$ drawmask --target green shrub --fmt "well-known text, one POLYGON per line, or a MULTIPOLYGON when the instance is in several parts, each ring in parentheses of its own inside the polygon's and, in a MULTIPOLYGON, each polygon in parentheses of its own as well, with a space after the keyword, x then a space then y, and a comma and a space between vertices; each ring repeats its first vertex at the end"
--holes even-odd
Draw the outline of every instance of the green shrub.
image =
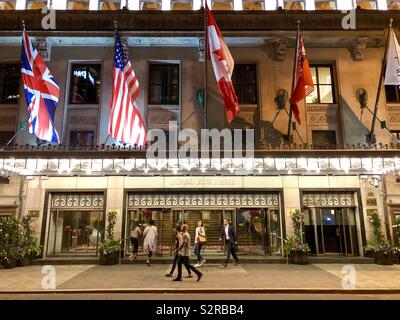
POLYGON ((120 240, 115 239, 114 236, 114 229, 116 222, 118 214, 116 211, 109 211, 107 215, 107 228, 106 226, 105 238, 102 240, 99 251, 104 255, 107 255, 115 253, 119 253, 121 249, 121 245, 120 240))
POLYGON ((18 220, 14 218, 10 218, 0 217, 0 262, 2 265, 9 264, 18 259, 21 255, 21 250, 19 246, 19 243, 21 235, 22 234, 20 224, 18 220))

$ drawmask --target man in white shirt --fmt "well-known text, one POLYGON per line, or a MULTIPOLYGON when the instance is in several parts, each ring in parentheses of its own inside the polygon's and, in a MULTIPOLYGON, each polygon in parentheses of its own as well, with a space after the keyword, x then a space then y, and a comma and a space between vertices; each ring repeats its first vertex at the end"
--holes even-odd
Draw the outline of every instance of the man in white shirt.
POLYGON ((237 244, 237 239, 236 234, 233 228, 227 219, 224 219, 224 226, 221 231, 221 236, 220 240, 224 239, 224 241, 227 251, 227 256, 224 265, 226 267, 229 261, 231 253, 235 261, 235 266, 240 264, 238 258, 236 254, 236 249, 235 245, 237 244))

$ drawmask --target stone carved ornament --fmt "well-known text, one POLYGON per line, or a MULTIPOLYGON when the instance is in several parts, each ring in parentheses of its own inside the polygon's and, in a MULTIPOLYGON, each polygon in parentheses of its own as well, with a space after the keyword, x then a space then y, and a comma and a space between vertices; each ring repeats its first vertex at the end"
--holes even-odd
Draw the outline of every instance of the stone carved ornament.
POLYGON ((275 207, 279 206, 279 197, 278 193, 264 193, 260 192, 248 193, 230 193, 218 192, 214 193, 192 193, 188 194, 176 193, 128 193, 128 207, 173 207, 177 206, 182 207, 218 207, 222 206, 243 207, 266 207, 271 206, 275 207))

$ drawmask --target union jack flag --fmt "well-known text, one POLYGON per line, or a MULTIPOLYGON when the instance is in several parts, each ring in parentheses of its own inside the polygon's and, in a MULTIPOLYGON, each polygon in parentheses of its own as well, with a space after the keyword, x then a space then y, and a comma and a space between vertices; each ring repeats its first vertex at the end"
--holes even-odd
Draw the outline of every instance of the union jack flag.
POLYGON ((109 135, 118 141, 130 144, 136 144, 143 147, 146 141, 146 127, 140 111, 135 101, 139 91, 139 83, 128 57, 128 52, 127 47, 123 45, 117 32, 115 42, 114 62, 113 75, 113 83, 112 98, 110 106, 109 135))
POLYGON ((54 115, 59 99, 60 91, 55 79, 52 75, 27 35, 24 29, 22 37, 22 65, 21 70, 29 116, 28 125, 29 133, 36 135, 39 139, 53 142, 60 143, 59 136, 54 125, 54 115))

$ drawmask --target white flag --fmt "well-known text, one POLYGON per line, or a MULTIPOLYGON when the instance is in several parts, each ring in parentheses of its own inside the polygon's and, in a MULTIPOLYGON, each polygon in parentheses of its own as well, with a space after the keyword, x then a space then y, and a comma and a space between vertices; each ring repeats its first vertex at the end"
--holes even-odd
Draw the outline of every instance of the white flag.
POLYGON ((391 27, 390 32, 389 40, 388 49, 386 60, 385 85, 400 85, 400 47, 396 37, 395 33, 391 27))

